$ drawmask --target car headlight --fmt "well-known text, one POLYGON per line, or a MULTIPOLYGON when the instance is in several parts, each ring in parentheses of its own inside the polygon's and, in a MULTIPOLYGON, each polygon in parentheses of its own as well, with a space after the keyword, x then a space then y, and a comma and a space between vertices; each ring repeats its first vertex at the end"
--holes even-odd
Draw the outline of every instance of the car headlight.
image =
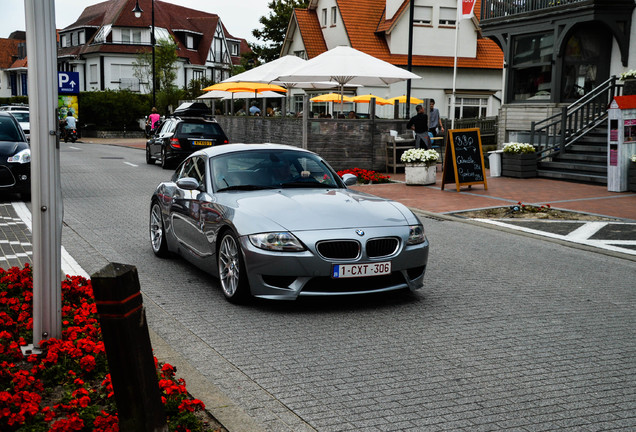
POLYGON ((408 245, 414 245, 423 243, 426 239, 425 233, 422 225, 413 225, 409 227, 409 236, 407 242, 408 245))
POLYGON ((294 236, 288 232, 270 232, 268 233, 262 233, 250 235, 248 237, 251 243, 255 246, 261 249, 273 251, 296 252, 305 250, 304 245, 294 236))
POLYGON ((25 149, 21 151, 12 156, 7 159, 7 162, 12 163, 17 163, 21 164, 30 163, 31 161, 31 154, 30 149, 25 149))

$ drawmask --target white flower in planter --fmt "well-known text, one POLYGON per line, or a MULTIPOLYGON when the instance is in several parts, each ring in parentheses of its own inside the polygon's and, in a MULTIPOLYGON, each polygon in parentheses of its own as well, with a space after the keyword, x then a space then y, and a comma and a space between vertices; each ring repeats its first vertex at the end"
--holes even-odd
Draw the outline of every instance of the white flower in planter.
POLYGON ((621 72, 620 78, 621 80, 632 79, 636 79, 636 70, 632 69, 632 70, 626 71, 622 73, 621 72))
POLYGON ((527 154, 535 152, 535 147, 528 143, 518 143, 514 142, 512 143, 505 143, 503 148, 503 152, 509 154, 527 154))
POLYGON ((401 156, 401 161, 410 164, 422 164, 431 165, 437 162, 439 155, 437 151, 430 149, 431 150, 423 149, 409 149, 404 152, 401 156))

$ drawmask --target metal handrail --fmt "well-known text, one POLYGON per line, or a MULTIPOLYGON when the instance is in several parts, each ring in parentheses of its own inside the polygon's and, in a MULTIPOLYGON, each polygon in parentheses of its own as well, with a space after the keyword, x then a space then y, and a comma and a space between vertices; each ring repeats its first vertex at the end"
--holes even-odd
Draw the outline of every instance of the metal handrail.
POLYGON ((530 141, 537 150, 539 161, 559 154, 600 124, 607 118, 607 108, 615 96, 620 94, 623 86, 617 85, 617 76, 612 76, 589 93, 570 105, 562 107, 561 112, 537 122, 531 122, 530 141))

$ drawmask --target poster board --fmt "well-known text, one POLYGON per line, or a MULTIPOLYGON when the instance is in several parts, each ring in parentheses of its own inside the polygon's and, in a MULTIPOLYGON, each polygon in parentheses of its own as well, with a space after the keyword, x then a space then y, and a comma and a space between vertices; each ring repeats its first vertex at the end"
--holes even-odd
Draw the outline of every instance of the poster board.
POLYGON ((470 186, 478 184, 483 184, 486 191, 487 185, 484 166, 484 161, 479 127, 470 129, 457 129, 448 131, 448 138, 446 141, 445 158, 446 160, 443 167, 443 172, 441 190, 443 190, 446 183, 455 183, 458 193, 461 186, 470 186))

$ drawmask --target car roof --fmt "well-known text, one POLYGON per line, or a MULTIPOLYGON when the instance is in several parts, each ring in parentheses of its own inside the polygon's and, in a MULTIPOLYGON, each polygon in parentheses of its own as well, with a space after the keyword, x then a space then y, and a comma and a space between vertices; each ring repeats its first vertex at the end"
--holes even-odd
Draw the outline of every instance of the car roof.
POLYGON ((288 150, 304 152, 314 154, 313 152, 295 146, 272 143, 253 144, 241 143, 234 143, 230 144, 224 144, 206 148, 193 153, 193 155, 204 154, 210 157, 231 153, 244 151, 275 150, 288 150))
POLYGON ((14 110, 24 111, 24 110, 28 111, 29 109, 28 105, 9 105, 7 106, 2 106, 0 107, 0 111, 16 111, 14 110))

